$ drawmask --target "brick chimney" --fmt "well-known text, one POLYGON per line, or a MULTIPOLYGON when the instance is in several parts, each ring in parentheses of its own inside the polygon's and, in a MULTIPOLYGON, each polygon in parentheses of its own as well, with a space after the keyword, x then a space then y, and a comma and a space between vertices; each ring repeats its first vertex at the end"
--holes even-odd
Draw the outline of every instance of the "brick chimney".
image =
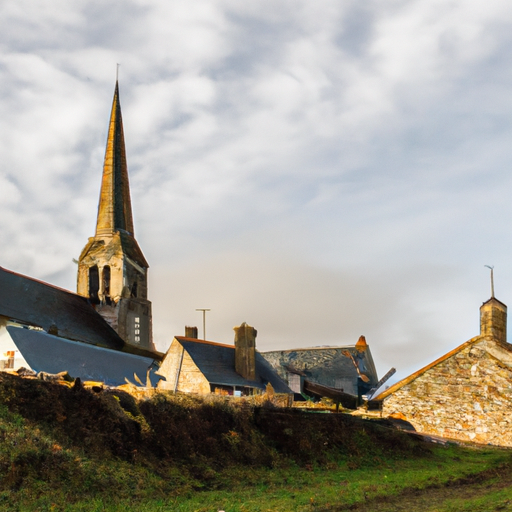
POLYGON ((486 335, 491 336, 503 343, 507 343, 507 306, 495 298, 493 297, 483 304, 480 309, 480 317, 481 335, 484 336, 486 335))
POLYGON ((185 337, 188 338, 192 338, 197 339, 198 337, 198 328, 194 326, 195 327, 189 326, 185 326, 185 337))
POLYGON ((235 335, 235 371, 248 380, 256 380, 255 359, 256 353, 255 344, 255 340, 258 332, 252 327, 243 322, 239 327, 234 327, 235 335))

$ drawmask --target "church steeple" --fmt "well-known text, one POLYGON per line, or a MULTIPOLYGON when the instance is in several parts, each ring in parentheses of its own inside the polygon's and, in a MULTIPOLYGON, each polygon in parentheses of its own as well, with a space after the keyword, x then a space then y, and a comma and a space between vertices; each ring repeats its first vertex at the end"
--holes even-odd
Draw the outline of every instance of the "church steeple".
POLYGON ((133 236, 134 233, 126 155, 121 110, 119 98, 119 85, 116 81, 109 126, 103 170, 103 174, 97 220, 96 236, 108 235, 120 230, 127 232, 133 236))
POLYGON ((133 222, 122 120, 119 98, 119 87, 116 81, 107 139, 95 236, 90 238, 79 258, 77 289, 78 293, 88 298, 98 311, 128 344, 139 346, 143 348, 153 350, 151 321, 151 303, 147 298, 147 272, 149 266, 134 236, 133 222))

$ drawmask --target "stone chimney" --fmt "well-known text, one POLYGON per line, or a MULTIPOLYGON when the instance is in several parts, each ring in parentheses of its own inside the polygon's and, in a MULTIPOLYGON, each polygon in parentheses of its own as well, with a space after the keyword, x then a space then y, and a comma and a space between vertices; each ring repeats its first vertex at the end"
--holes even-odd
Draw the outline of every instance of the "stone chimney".
POLYGON ((480 316, 481 336, 491 336, 503 343, 507 343, 507 306, 495 298, 493 297, 483 304, 480 309, 480 316))
POLYGON ((198 328, 194 326, 195 327, 189 326, 185 326, 185 337, 188 338, 192 338, 197 339, 198 337, 198 328))
POLYGON ((235 335, 235 368, 236 372, 246 379, 249 380, 256 380, 255 359, 256 355, 255 340, 258 332, 252 327, 243 322, 239 327, 234 327, 235 335))

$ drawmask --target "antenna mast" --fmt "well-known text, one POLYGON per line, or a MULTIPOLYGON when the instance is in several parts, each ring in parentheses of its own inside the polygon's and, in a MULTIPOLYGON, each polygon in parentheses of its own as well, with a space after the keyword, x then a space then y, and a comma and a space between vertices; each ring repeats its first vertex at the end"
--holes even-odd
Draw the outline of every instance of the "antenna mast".
POLYGON ((491 272, 490 277, 491 275, 491 298, 495 298, 494 293, 494 283, 493 272, 494 266, 486 265, 484 266, 488 268, 489 268, 491 272))
POLYGON ((203 314, 203 340, 206 340, 205 326, 206 324, 205 320, 205 316, 207 311, 210 311, 210 309, 202 308, 198 308, 200 309, 196 309, 196 311, 201 311, 203 314))

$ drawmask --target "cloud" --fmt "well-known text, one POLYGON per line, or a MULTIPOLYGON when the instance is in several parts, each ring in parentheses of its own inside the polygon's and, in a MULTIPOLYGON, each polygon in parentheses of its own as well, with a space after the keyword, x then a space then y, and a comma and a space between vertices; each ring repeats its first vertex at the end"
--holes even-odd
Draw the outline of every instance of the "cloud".
POLYGON ((443 347, 448 350, 478 332, 478 306, 488 295, 486 264, 496 264, 497 293, 507 303, 512 282, 508 220, 512 215, 509 193, 511 186, 510 25, 512 10, 504 0, 477 3, 416 0, 376 2, 294 1, 244 3, 228 0, 191 2, 158 0, 46 2, 43 9, 23 1, 8 0, 1 5, 0 28, 5 37, 0 58, 0 265, 74 289, 76 268, 72 262, 94 230, 106 133, 117 62, 120 66, 120 88, 137 237, 150 263, 157 343, 162 346, 187 323, 200 323, 194 308, 210 306, 211 335, 229 342, 232 326, 246 320, 257 327, 262 348, 355 341, 360 334, 366 334, 379 368, 410 365, 443 347))

